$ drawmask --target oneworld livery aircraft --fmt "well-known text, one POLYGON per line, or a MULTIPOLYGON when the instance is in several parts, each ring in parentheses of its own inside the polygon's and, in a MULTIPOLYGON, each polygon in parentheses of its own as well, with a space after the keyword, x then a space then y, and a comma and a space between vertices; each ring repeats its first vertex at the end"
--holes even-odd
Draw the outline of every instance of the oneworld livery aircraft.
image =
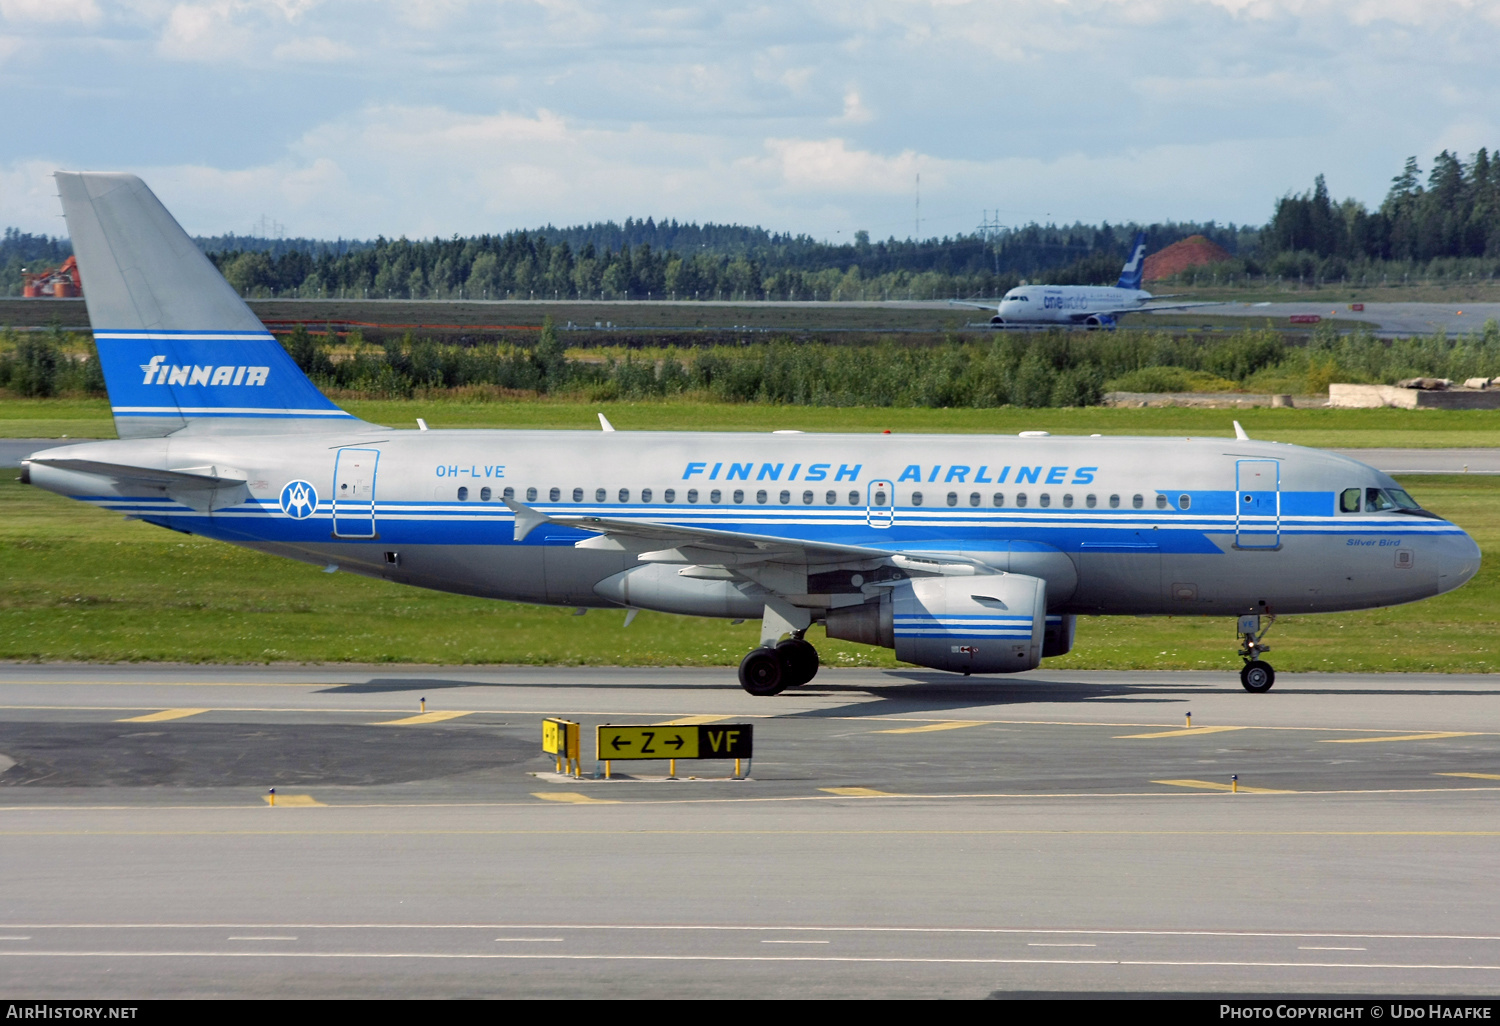
POLYGON ((1213 305, 1208 303, 1162 304, 1146 305, 1154 300, 1172 297, 1156 295, 1141 289, 1146 242, 1146 234, 1137 233, 1129 258, 1123 267, 1116 286, 1021 285, 1008 291, 1001 299, 997 307, 972 303, 956 304, 984 310, 996 310, 989 322, 995 327, 1018 326, 1022 327, 1076 325, 1092 328, 1113 328, 1120 316, 1130 313, 1186 309, 1194 306, 1213 305))
POLYGON ((506 600, 762 620, 760 644, 740 663, 740 681, 751 694, 768 695, 812 680, 819 658, 804 633, 820 622, 830 637, 892 648, 906 662, 964 674, 1024 671, 1071 648, 1078 614, 1220 616, 1235 624, 1245 688, 1265 692, 1275 681, 1263 638, 1277 614, 1349 610, 1414 601, 1459 587, 1479 569, 1480 549, 1459 527, 1425 511, 1388 476, 1342 455, 1236 438, 989 436, 612 431, 605 431, 391 430, 347 415, 319 392, 141 181, 128 174, 58 173, 59 187, 119 437, 38 451, 23 466, 23 481, 151 523, 305 561, 426 588, 506 600))

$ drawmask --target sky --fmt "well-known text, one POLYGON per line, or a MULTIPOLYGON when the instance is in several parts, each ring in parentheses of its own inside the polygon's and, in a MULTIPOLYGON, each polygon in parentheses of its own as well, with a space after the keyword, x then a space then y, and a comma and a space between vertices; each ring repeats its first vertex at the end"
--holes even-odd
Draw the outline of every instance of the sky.
POLYGON ((1378 205, 1407 157, 1500 146, 1500 0, 774 0, 670 4, 616 0, 0 0, 0 225, 63 235, 52 170, 127 170, 140 174, 192 234, 250 233, 266 218, 294 237, 452 236, 632 217, 749 224, 839 242, 864 229, 877 238, 968 233, 988 217, 1002 224, 1188 220, 1263 224, 1278 196, 1303 191, 1323 172, 1333 195, 1378 205))

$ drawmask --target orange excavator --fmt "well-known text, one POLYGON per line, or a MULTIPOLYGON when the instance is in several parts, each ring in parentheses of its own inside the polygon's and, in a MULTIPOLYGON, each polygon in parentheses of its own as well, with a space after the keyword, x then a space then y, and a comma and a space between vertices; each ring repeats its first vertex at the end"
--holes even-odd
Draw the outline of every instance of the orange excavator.
POLYGON ((82 295, 80 275, 75 257, 70 256, 58 267, 39 272, 25 273, 23 280, 23 298, 74 298, 82 295))

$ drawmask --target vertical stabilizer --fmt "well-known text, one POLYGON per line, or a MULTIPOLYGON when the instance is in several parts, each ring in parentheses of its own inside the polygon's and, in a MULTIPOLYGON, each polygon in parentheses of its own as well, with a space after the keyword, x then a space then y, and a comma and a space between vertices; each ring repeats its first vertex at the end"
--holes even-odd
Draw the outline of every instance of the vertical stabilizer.
POLYGON ((1143 267, 1146 244, 1146 234, 1142 232, 1137 234, 1128 260, 1123 267, 1116 287, 1127 289, 1138 290, 1142 287, 1143 267))
POLYGON ((161 437, 193 423, 196 431, 265 431, 276 421, 300 421, 298 429, 314 423, 336 423, 346 427, 358 422, 322 395, 143 182, 131 174, 58 172, 55 176, 84 289, 85 299, 119 437, 161 437))

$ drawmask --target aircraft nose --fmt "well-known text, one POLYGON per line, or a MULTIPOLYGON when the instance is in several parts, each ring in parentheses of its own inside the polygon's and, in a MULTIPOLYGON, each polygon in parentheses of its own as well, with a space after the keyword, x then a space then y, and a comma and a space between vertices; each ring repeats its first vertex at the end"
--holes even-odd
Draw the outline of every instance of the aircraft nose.
POLYGON ((1477 572, 1481 563, 1481 551, 1476 542, 1466 533, 1442 537, 1438 556, 1438 567, 1439 575, 1438 588, 1440 593, 1453 590, 1468 582, 1477 572))

